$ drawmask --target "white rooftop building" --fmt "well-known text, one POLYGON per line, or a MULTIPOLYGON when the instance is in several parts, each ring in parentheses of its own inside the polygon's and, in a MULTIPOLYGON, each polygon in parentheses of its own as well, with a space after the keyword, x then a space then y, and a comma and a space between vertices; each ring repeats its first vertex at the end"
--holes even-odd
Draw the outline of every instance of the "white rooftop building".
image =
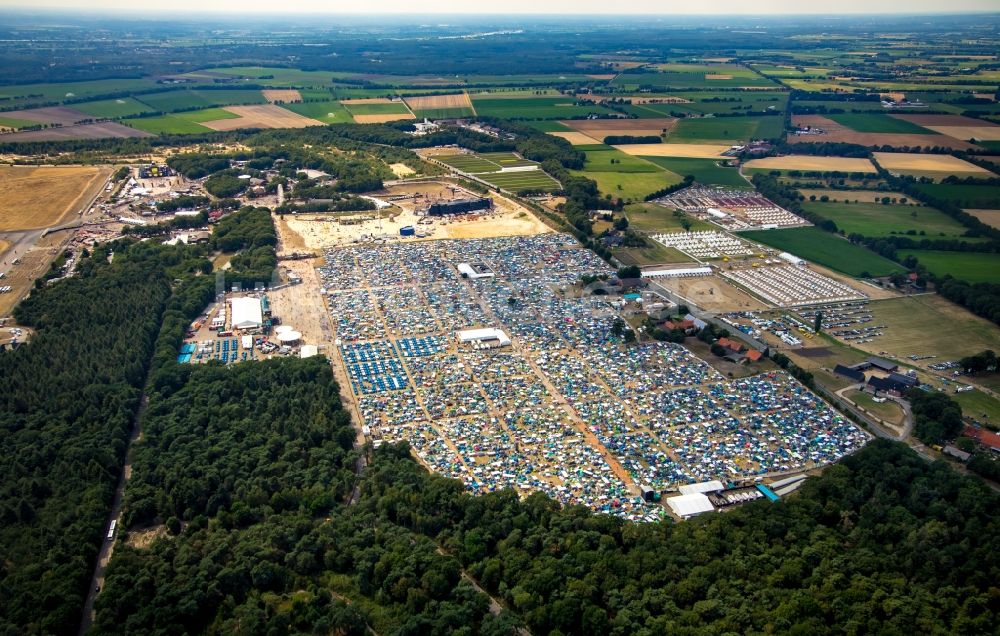
POLYGON ((472 280, 484 278, 492 278, 496 276, 493 271, 478 271, 469 263, 459 263, 457 266, 459 273, 464 275, 468 278, 472 280))
POLYGON ((725 487, 720 481, 716 480, 702 482, 680 486, 677 490, 683 495, 687 495, 691 494, 715 492, 723 490, 725 487))
POLYGON ((250 297, 244 297, 242 298, 233 298, 231 301, 232 316, 231 323, 233 329, 251 329, 260 328, 263 324, 263 316, 261 303, 259 299, 250 297))
POLYGON ((501 329, 493 328, 476 329, 464 330, 457 333, 460 342, 465 343, 474 343, 478 342, 489 343, 495 343, 499 346, 509 346, 511 342, 510 338, 501 329))
POLYGON ((701 493, 694 493, 667 498, 666 503, 677 516, 683 519, 687 519, 705 513, 714 511, 714 507, 711 503, 706 495, 701 493))

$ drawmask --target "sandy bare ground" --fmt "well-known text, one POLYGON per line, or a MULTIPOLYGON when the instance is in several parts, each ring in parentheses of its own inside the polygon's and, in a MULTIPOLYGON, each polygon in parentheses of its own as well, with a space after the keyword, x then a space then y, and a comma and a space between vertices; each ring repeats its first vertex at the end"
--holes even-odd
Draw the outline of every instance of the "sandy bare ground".
POLYGON ((358 115, 352 115, 355 122, 363 124, 373 124, 404 120, 417 119, 412 113, 396 113, 394 114, 380 114, 358 115))
POLYGON ((459 93, 457 94, 414 97, 406 97, 405 101, 408 107, 412 110, 428 110, 439 109, 462 108, 473 109, 472 101, 466 93, 459 93))
POLYGON ((151 133, 133 128, 114 122, 104 122, 92 124, 70 125, 40 130, 12 132, 0 135, 0 141, 4 142, 19 141, 55 141, 79 139, 126 138, 137 138, 154 137, 151 133))
POLYGON ((873 164, 868 159, 858 158, 826 157, 804 155, 789 155, 777 157, 768 157, 752 160, 745 163, 744 167, 750 169, 803 170, 814 171, 833 171, 871 173, 877 172, 873 164))
POLYGON ((111 168, 85 166, 47 166, 39 167, 17 166, 0 166, 0 231, 26 230, 52 227, 76 212, 100 191, 111 172, 111 168))
POLYGON ((549 132, 548 134, 567 140, 572 145, 589 145, 603 143, 598 139, 593 138, 581 132, 566 132, 558 131, 556 132, 549 132))
POLYGON ((660 144, 636 144, 613 146, 617 149, 627 154, 637 156, 696 158, 709 158, 713 159, 724 158, 722 152, 729 149, 729 145, 705 144, 684 144, 662 143, 660 144))
POLYGON ((971 214, 984 223, 992 227, 1000 229, 1000 210, 984 210, 966 209, 965 212, 971 214))
POLYGON ((393 163, 395 164, 390 164, 390 168, 397 177, 404 178, 416 174, 416 171, 411 168, 405 164, 401 163, 393 163))
POLYGON ((877 152, 872 154, 880 165, 886 169, 894 172, 909 173, 939 173, 965 175, 981 175, 986 176, 993 175, 990 171, 950 155, 934 155, 915 153, 881 153, 877 152))
POLYGON ((45 107, 39 108, 11 111, 3 113, 3 116, 18 119, 31 121, 44 124, 52 124, 71 125, 79 121, 89 119, 93 119, 93 116, 69 107, 45 107))
POLYGON ((659 136, 669 131, 677 121, 675 118, 651 118, 649 119, 602 120, 573 120, 560 122, 564 125, 595 139, 602 140, 608 136, 619 136, 623 135, 640 136, 659 136))
POLYGON ((239 116, 235 118, 203 122, 202 125, 218 131, 236 130, 242 128, 302 128, 312 126, 324 126, 324 122, 304 117, 291 111, 272 104, 263 105, 231 106, 224 109, 239 116))
POLYGON ((768 305, 732 285, 718 276, 713 275, 705 277, 691 278, 659 279, 657 283, 679 294, 705 310, 713 312, 749 311, 757 311, 767 309, 768 305))
POLYGON ((295 89, 265 89, 261 91, 265 99, 270 103, 290 103, 301 102, 302 98, 299 91, 295 89))

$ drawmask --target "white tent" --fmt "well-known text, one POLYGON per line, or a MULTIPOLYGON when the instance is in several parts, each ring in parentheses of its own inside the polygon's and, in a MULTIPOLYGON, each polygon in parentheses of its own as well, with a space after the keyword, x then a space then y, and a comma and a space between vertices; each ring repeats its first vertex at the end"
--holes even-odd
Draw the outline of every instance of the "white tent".
POLYGON ((231 324, 234 329, 251 329, 260 328, 263 323, 263 317, 261 303, 259 299, 250 297, 234 298, 231 301, 232 315, 231 324))
POLYGON ((318 347, 315 345, 303 345, 300 350, 300 358, 306 358, 318 355, 318 347))
POLYGON ((683 519, 687 519, 714 510, 713 506, 706 495, 701 493, 695 493, 668 498, 666 501, 667 504, 675 514, 683 519))
POLYGON ((677 490, 683 495, 687 495, 691 494, 715 492, 723 490, 725 487, 719 480, 708 481, 680 486, 677 490))

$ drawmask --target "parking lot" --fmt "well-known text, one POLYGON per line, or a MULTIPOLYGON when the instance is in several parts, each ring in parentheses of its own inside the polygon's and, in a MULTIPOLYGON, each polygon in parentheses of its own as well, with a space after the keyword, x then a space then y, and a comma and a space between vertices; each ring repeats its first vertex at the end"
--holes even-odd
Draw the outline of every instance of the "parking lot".
POLYGON ((328 250, 319 273, 336 335, 335 363, 344 370, 367 432, 376 443, 407 441, 424 464, 443 474, 461 479, 473 493, 512 487, 525 495, 539 490, 562 502, 584 504, 592 509, 638 520, 657 519, 663 508, 640 502, 639 483, 664 491, 694 481, 717 478, 729 482, 826 464, 861 447, 868 437, 782 371, 730 381, 678 344, 651 342, 628 346, 610 330, 617 314, 606 300, 566 293, 583 274, 611 274, 609 266, 564 234, 537 236, 342 247, 328 250), (457 338, 458 330, 494 327, 509 336, 509 345, 494 341, 471 344, 457 338), (476 279, 462 278, 458 264, 483 262, 496 276, 476 279))

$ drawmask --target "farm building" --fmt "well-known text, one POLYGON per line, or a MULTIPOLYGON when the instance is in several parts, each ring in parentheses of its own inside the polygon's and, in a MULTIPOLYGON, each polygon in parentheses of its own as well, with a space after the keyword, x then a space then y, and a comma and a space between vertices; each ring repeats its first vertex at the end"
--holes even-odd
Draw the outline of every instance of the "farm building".
POLYGON ((449 201, 432 203, 427 209, 425 213, 429 216, 443 216, 455 214, 462 214, 475 211, 492 209, 493 205, 492 199, 486 198, 468 198, 449 201))
POLYGON ((263 315, 261 303, 259 299, 250 297, 236 298, 231 299, 232 317, 231 322, 232 328, 241 330, 258 329, 263 325, 263 315))
POLYGON ((853 380, 857 382, 864 382, 865 376, 863 372, 854 368, 845 366, 841 364, 837 364, 834 369, 834 373, 853 380))
POLYGON ((866 359, 866 363, 880 370, 887 372, 893 372, 898 369, 898 365, 890 361, 876 357, 870 357, 866 359))

